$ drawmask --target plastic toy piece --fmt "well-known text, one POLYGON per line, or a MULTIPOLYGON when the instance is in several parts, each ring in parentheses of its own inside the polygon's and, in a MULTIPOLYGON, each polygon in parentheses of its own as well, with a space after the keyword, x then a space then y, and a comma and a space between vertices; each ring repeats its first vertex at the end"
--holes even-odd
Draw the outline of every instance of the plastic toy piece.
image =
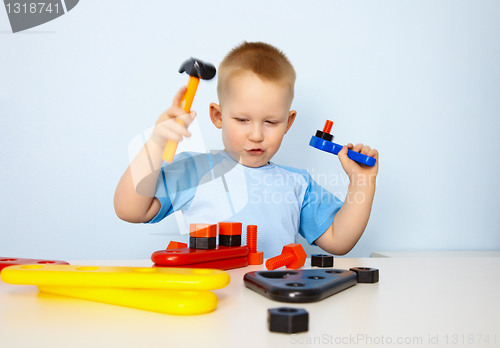
MULTIPOLYGON (((328 120, 323 131, 317 131, 316 135, 311 138, 309 145, 323 151, 338 155, 339 151, 343 148, 343 146, 332 142, 333 138, 333 135, 329 134, 331 128, 331 124, 328 128, 329 122, 328 120)), ((376 162, 376 159, 354 151, 348 149, 348 156, 350 159, 362 164, 369 166, 374 166, 376 162)))
POLYGON ((241 245, 242 223, 236 222, 219 222, 219 245, 224 246, 228 246, 232 247, 241 245))
POLYGON ((190 230, 189 237, 206 238, 216 238, 217 236, 217 224, 190 224, 190 230))
POLYGON ((333 269, 326 270, 320 269, 310 269, 306 270, 266 271, 256 271, 245 274, 244 279, 245 286, 270 299, 276 301, 294 303, 304 303, 317 302, 355 285, 357 281, 356 273, 352 271, 333 269))
POLYGON ((42 292, 69 297, 133 308, 175 315, 194 315, 212 312, 216 308, 218 301, 217 296, 213 293, 209 291, 158 290, 143 289, 145 290, 129 289, 99 288, 69 287, 41 286, 37 288, 42 292))
POLYGON ((190 237, 189 240, 189 248, 194 249, 215 249, 216 247, 216 237, 208 238, 194 237, 190 237))
POLYGON ((311 266, 314 267, 333 267, 334 263, 334 258, 332 255, 320 254, 312 254, 311 257, 311 266))
POLYGON ((288 333, 293 333, 304 332, 308 331, 309 315, 305 309, 299 308, 282 307, 276 308, 268 309, 268 327, 269 331, 273 332, 288 333))
POLYGON ((359 267, 354 267, 349 269, 357 274, 357 282, 360 283, 377 283, 379 280, 379 270, 375 268, 359 267))
POLYGON ((303 248, 301 244, 295 243, 291 243, 283 247, 282 254, 275 257, 271 258, 266 261, 266 268, 269 270, 273 270, 285 266, 290 269, 297 269, 303 266, 307 257, 307 255, 303 248))
POLYGON ((1 278, 4 282, 12 284, 66 287, 89 287, 112 288, 159 289, 180 290, 210 290, 223 288, 230 283, 230 276, 225 272, 217 270, 203 269, 155 268, 93 266, 47 265, 21 265, 7 268, 2 271, 1 278))
POLYGON ((241 235, 219 235, 219 245, 223 246, 232 247, 241 246, 241 235))
POLYGON ((264 259, 263 252, 257 251, 257 225, 247 225, 247 236, 246 234, 247 241, 247 245, 249 249, 248 260, 249 265, 258 265, 262 264, 264 259))
MULTIPOLYGON (((183 63, 179 70, 180 73, 186 72, 189 76, 189 78, 186 91, 181 102, 181 106, 187 114, 190 112, 192 104, 200 79, 209 80, 215 76, 216 70, 212 64, 203 62, 200 60, 194 58, 190 58, 183 63)), ((178 145, 177 142, 169 139, 165 147, 162 157, 165 162, 172 162, 178 145)), ((184 123, 178 116, 175 121, 184 126, 184 123)))
POLYGON ((190 232, 189 247, 193 249, 216 249, 217 225, 215 224, 190 224, 190 232))
POLYGON ((241 235, 242 233, 242 223, 238 222, 219 222, 219 236, 222 235, 241 235))
MULTIPOLYGON (((328 134, 330 134, 332 126, 333 126, 333 121, 327 120, 324 127, 323 132, 323 133, 328 134)), ((332 138, 333 140, 333 135, 332 138)))
POLYGON ((4 268, 9 266, 16 265, 37 264, 52 264, 69 265, 69 263, 64 261, 54 260, 31 259, 20 258, 16 258, 0 257, 0 271, 4 268))
POLYGON ((178 242, 174 241, 170 241, 166 249, 166 250, 182 248, 186 248, 188 247, 187 243, 178 242))
POLYGON ((154 252, 151 257, 151 260, 156 264, 173 267, 177 267, 183 265, 196 264, 200 263, 247 256, 248 252, 248 246, 230 247, 218 246, 214 249, 204 250, 200 250, 185 248, 162 250, 154 252))
MULTIPOLYGON (((200 264, 194 264, 175 266, 182 268, 202 268, 211 269, 226 270, 244 267, 248 265, 247 257, 237 257, 239 258, 234 258, 215 261, 199 263, 200 264)), ((162 265, 155 264, 154 267, 166 267, 162 265)))

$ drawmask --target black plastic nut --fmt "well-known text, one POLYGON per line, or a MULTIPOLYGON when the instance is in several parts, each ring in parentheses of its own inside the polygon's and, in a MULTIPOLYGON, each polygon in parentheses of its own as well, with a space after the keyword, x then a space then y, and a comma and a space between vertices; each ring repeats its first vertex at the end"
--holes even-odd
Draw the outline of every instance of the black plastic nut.
POLYGON ((241 246, 241 235, 219 235, 219 245, 222 246, 231 246, 229 247, 236 246, 241 246))
POLYGON ((375 268, 361 267, 352 267, 354 268, 350 268, 350 270, 356 272, 357 276, 357 282, 360 283, 377 283, 379 280, 379 270, 375 268))
POLYGON ((311 257, 311 266, 314 267, 333 267, 334 263, 334 258, 332 255, 320 254, 312 254, 311 257))
POLYGON ((324 140, 330 141, 330 143, 333 139, 333 135, 328 133, 322 132, 324 131, 317 130, 316 134, 315 136, 324 140))
POLYGON ((309 313, 304 309, 300 308, 282 307, 276 308, 268 309, 268 323, 269 331, 273 332, 290 333, 295 333, 308 331, 308 325, 309 313))
POLYGON ((189 242, 189 248, 194 249, 215 249, 216 247, 216 237, 205 238, 199 237, 190 237, 189 242))

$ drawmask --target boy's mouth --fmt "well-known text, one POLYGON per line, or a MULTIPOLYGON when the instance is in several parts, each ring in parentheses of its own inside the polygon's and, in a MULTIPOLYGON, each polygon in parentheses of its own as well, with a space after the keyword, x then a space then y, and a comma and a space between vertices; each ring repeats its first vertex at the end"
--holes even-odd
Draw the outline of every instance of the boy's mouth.
POLYGON ((260 155, 264 153, 264 150, 259 148, 253 148, 255 149, 245 150, 251 155, 260 155))

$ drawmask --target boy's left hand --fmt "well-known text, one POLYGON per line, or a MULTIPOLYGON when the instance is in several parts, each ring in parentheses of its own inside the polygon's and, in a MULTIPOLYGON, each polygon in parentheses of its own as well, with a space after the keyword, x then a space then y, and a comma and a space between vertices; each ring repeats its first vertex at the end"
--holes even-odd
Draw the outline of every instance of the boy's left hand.
POLYGON ((379 159, 379 155, 378 151, 360 143, 355 145, 349 143, 341 149, 338 154, 338 157, 344 170, 348 176, 352 184, 360 184, 363 182, 366 184, 373 183, 378 172, 379 159), (377 163, 372 167, 361 164, 350 159, 347 155, 348 149, 375 158, 377 163))

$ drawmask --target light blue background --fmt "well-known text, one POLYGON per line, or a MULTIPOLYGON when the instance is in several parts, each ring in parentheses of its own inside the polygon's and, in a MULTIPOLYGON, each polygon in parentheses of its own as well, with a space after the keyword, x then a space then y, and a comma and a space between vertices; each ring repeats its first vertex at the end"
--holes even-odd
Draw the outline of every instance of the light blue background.
MULTIPOLYGON (((152 126, 161 112, 169 106, 175 92, 187 79, 176 70, 190 55, 218 65, 227 51, 244 40, 269 42, 285 51, 297 70, 296 96, 292 106, 299 114, 274 161, 279 164, 308 169, 313 175, 346 178, 336 157, 308 147, 309 138, 329 119, 333 120, 336 143, 362 142, 380 150, 380 171, 372 218, 359 244, 346 256, 367 258, 373 250, 500 250, 498 226, 500 99, 500 1, 255 1, 248 3, 229 1, 192 1, 188 3, 169 1, 136 2, 83 0, 70 12, 52 22, 12 35, 5 10, 0 9, 0 200, 0 256, 63 259, 148 259, 153 251, 164 248, 170 239, 179 240, 176 218, 170 217, 157 225, 130 224, 117 219, 113 207, 113 194, 119 179, 128 165, 127 145, 137 134, 152 126)), ((217 101, 216 82, 201 83, 194 104, 208 149, 222 149, 219 131, 212 125, 208 116, 208 103, 217 101)), ((346 185, 336 186, 317 180, 333 192, 345 193, 346 185)))

